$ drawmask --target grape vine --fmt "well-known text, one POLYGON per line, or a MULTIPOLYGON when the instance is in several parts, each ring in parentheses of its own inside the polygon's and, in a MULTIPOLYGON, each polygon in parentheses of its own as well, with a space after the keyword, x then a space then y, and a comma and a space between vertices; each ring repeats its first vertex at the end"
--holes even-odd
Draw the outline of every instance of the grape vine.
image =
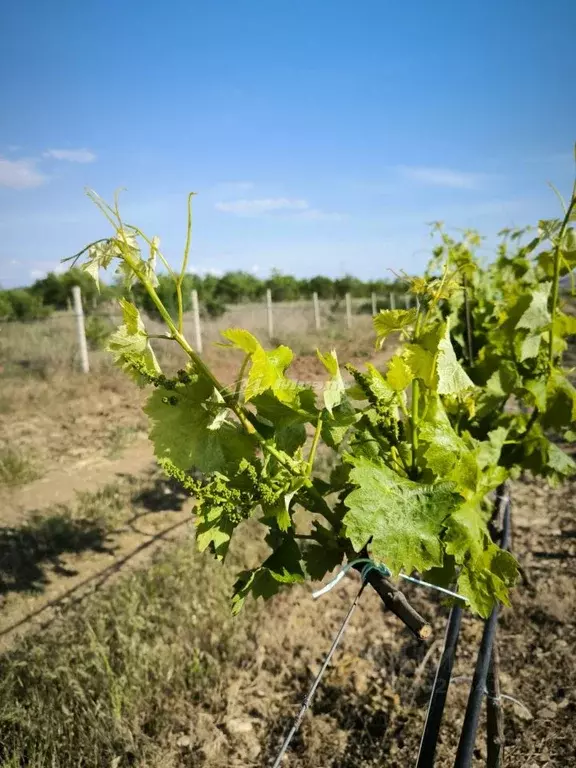
POLYGON ((161 371, 142 317, 132 301, 121 299, 123 322, 107 344, 116 363, 139 384, 152 390, 145 407, 156 456, 165 472, 180 482, 196 499, 197 547, 224 559, 237 526, 254 517, 266 527, 270 555, 256 568, 240 573, 234 589, 233 611, 239 611, 248 595, 268 598, 288 584, 318 579, 359 552, 388 567, 392 574, 419 572, 426 580, 442 586, 454 585, 474 612, 486 618, 497 601, 506 604, 518 574, 515 559, 490 540, 487 496, 508 478, 528 470, 555 483, 576 472, 574 461, 555 443, 555 436, 572 441, 576 419, 576 392, 561 364, 567 337, 576 333, 576 318, 562 309, 558 281, 576 267, 575 188, 560 220, 541 221, 528 244, 521 244, 529 230, 504 230, 495 261, 483 266, 475 253, 481 236, 469 231, 456 241, 439 224, 433 228, 440 240, 425 276, 407 279, 417 308, 380 311, 373 321, 378 346, 395 341, 398 345, 386 368, 345 366, 353 381, 345 383, 335 350, 317 353, 327 375, 320 399, 312 387, 292 380, 287 374, 294 355, 286 345, 266 350, 250 332, 234 327, 223 332, 223 349, 242 356, 234 386, 224 386, 183 335, 181 290, 190 248, 191 196, 188 201, 188 231, 182 269, 175 273, 160 250, 159 240, 122 221, 118 208, 89 193, 114 228, 112 235, 89 245, 73 258, 98 282, 100 270, 115 264, 128 289, 136 282, 145 290, 166 326, 166 343, 178 344, 188 356, 187 366, 171 377, 161 371), (157 263, 163 264, 175 282, 179 316, 173 319, 155 291, 157 263), (318 449, 331 454, 332 471, 327 479, 318 469, 318 449), (304 527, 295 510, 306 509, 311 522, 304 527))

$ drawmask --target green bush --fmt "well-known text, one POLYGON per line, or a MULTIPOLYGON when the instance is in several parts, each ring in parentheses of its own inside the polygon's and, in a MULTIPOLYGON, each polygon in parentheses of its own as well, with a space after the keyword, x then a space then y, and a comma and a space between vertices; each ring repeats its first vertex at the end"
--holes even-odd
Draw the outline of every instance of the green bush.
POLYGON ((200 308, 201 317, 205 318, 216 319, 224 314, 227 308, 225 304, 217 299, 209 298, 202 302, 200 308))
POLYGON ((5 291, 3 291, 0 297, 0 317, 12 320, 29 321, 43 318, 49 315, 52 309, 43 305, 42 298, 33 294, 27 289, 23 288, 18 288, 5 291))
POLYGON ((13 315, 12 303, 9 299, 7 291, 0 291, 0 320, 7 320, 12 319, 13 315))
POLYGON ((28 290, 35 296, 39 297, 44 305, 60 310, 66 310, 71 297, 72 287, 78 285, 81 290, 85 310, 88 314, 93 307, 109 301, 117 296, 119 292, 116 287, 103 284, 98 289, 93 279, 84 271, 76 267, 72 268, 61 274, 50 273, 44 278, 35 282, 28 290))
POLYGON ((85 335, 89 346, 91 350, 103 349, 109 337, 115 329, 114 324, 106 318, 94 315, 87 318, 85 325, 85 335))

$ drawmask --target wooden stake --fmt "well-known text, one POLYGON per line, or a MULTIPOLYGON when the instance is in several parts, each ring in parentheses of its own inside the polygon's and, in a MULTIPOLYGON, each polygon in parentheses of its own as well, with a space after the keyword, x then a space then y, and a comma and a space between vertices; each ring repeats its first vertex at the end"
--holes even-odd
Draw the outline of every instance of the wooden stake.
POLYGON ((87 343, 86 339, 83 308, 82 303, 81 290, 79 286, 72 286, 72 293, 75 318, 76 316, 77 335, 80 358, 81 369, 84 374, 89 373, 89 363, 87 343))
POLYGON ((274 335, 273 319, 272 300, 272 294, 271 289, 267 289, 266 293, 267 313, 267 318, 268 336, 271 341, 274 335))
POLYGON ((497 643, 494 641, 486 683, 487 693, 487 759, 486 764, 487 768, 500 768, 502 763, 504 746, 504 722, 502 706, 500 695, 499 672, 499 655, 497 643))
POLYGON ((313 292, 313 303, 314 313, 315 327, 316 331, 320 331, 321 325, 319 304, 317 292, 313 292))
POLYGON ((351 302, 351 298, 350 293, 346 293, 345 297, 346 309, 346 324, 348 329, 351 329, 352 325, 352 317, 351 302))

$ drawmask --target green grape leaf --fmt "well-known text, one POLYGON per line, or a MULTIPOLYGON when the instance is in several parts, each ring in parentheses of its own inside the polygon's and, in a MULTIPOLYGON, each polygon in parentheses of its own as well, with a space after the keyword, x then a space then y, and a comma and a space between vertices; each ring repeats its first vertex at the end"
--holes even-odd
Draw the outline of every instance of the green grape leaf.
POLYGON ((560 431, 569 426, 576 420, 576 390, 566 377, 559 373, 555 373, 549 380, 546 408, 542 418, 542 424, 545 429, 550 428, 560 431))
POLYGON ((532 398, 533 404, 536 407, 541 411, 545 411, 547 402, 547 382, 543 379, 526 379, 524 382, 524 388, 532 398))
POLYGON ((306 573, 309 578, 314 581, 320 581, 328 573, 341 564, 344 556, 342 549, 337 539, 332 531, 317 522, 314 523, 313 534, 318 541, 304 542, 302 547, 304 564, 306 573))
POLYGON ((561 221, 558 219, 552 219, 548 220, 540 220, 538 224, 538 236, 542 239, 552 239, 560 229, 561 225, 561 221))
POLYGON ((490 361, 491 366, 497 366, 488 379, 486 383, 486 388, 487 392, 500 398, 510 394, 520 385, 521 381, 515 366, 513 362, 500 358, 495 358, 490 361))
POLYGON ((206 380, 197 380, 187 384, 177 383, 174 389, 159 387, 152 393, 144 409, 152 423, 150 438, 154 446, 155 454, 159 459, 168 458, 181 470, 196 468, 203 472, 220 471, 224 473, 231 467, 235 467, 243 457, 249 458, 255 452, 255 439, 243 432, 238 425, 224 421, 216 429, 212 428, 216 414, 215 403, 209 401, 213 391, 213 384, 206 380))
POLYGON ((318 349, 317 354, 318 358, 330 375, 330 381, 325 385, 323 394, 325 407, 332 416, 332 410, 341 403, 345 390, 345 386, 340 371, 336 351, 332 350, 324 356, 318 349))
POLYGON ((569 337, 576 336, 576 316, 559 312, 556 316, 555 330, 561 337, 567 336, 569 337))
POLYGON ((414 378, 417 378, 423 381, 427 387, 431 387, 434 375, 435 357, 434 353, 419 344, 406 344, 403 349, 402 356, 405 362, 412 372, 414 378))
POLYGON ((348 510, 344 518, 345 531, 355 550, 360 552, 370 541, 370 551, 375 560, 385 564, 395 575, 404 570, 409 573, 414 570, 423 571, 442 564, 442 549, 440 541, 444 520, 461 500, 451 484, 423 485, 407 479, 397 474, 383 464, 363 457, 352 459, 354 465, 350 477, 351 482, 357 486, 344 500, 348 510))
POLYGON ((478 446, 476 453, 480 469, 483 470, 492 465, 497 465, 506 439, 508 434, 508 429, 504 427, 499 427, 488 433, 488 440, 481 442, 478 446))
POLYGON ((531 358, 536 358, 539 352, 542 338, 541 334, 533 334, 529 333, 526 337, 522 334, 517 335, 514 340, 514 346, 519 359, 522 362, 531 358))
POLYGON ((256 409, 258 418, 271 428, 269 439, 273 436, 277 446, 291 455, 306 442, 306 423, 318 421, 318 410, 310 399, 315 394, 310 390, 300 390, 296 398, 291 405, 280 401, 270 390, 253 398, 252 402, 256 409))
POLYGON ((404 391, 414 378, 414 373, 411 367, 402 356, 394 355, 389 362, 386 380, 390 387, 395 391, 404 391))
POLYGON ((305 547, 303 552, 306 573, 311 580, 316 581, 320 581, 335 568, 342 564, 343 556, 342 550, 335 546, 330 548, 314 543, 305 547))
POLYGON ((517 563, 511 554, 500 549, 495 544, 490 544, 478 558, 469 561, 463 566, 458 579, 458 592, 468 599, 470 608, 482 617, 487 618, 498 601, 509 606, 509 589, 513 587, 517 580, 518 574, 517 563))
POLYGON ((438 344, 438 352, 436 365, 437 375, 437 390, 440 395, 458 395, 475 386, 464 370, 458 360, 451 342, 450 335, 449 324, 445 323, 444 332, 438 344))
POLYGON ((550 441, 548 448, 548 458, 547 465, 551 470, 562 478, 567 478, 576 474, 576 463, 572 457, 558 446, 551 442, 550 441))
POLYGON ((475 560, 481 557, 489 537, 485 514, 481 505, 483 494, 470 499, 464 504, 452 512, 445 522, 446 531, 445 540, 445 549, 446 553, 453 556, 457 564, 463 564, 467 558, 471 557, 475 560))
POLYGON ((267 599, 276 594, 283 585, 301 582, 305 581, 305 574, 301 560, 302 556, 299 547, 294 539, 286 537, 259 568, 242 572, 234 586, 234 594, 232 602, 232 610, 235 615, 239 613, 247 596, 251 593, 254 598, 260 597, 267 599))
POLYGON ((377 345, 381 346, 383 342, 391 333, 398 332, 406 333, 414 324, 417 318, 418 312, 416 308, 406 310, 398 310, 394 309, 386 310, 381 310, 373 319, 373 324, 377 337, 377 345))
POLYGON ((366 363, 366 369, 365 380, 367 384, 369 391, 382 407, 391 404, 395 398, 395 393, 392 389, 383 375, 372 363, 366 363))
POLYGON ((222 508, 212 506, 202 511, 196 521, 196 544, 199 551, 202 552, 210 548, 218 559, 223 559, 226 555, 233 532, 235 528, 235 524, 224 516, 222 508))
POLYGON ((533 290, 529 296, 529 306, 522 314, 516 325, 518 329, 522 328, 533 332, 542 329, 550 323, 551 317, 548 308, 548 303, 552 282, 547 282, 541 284, 533 290))
POLYGON ((242 329, 233 328, 223 331, 222 335, 235 347, 245 352, 251 358, 251 365, 244 391, 244 397, 247 402, 270 389, 274 392, 277 398, 283 402, 290 403, 294 401, 298 391, 297 385, 285 377, 284 372, 293 360, 293 352, 287 347, 282 345, 271 351, 266 351, 252 334, 242 329))
POLYGON ((332 418, 322 421, 321 434, 322 438, 329 447, 336 449, 342 442, 353 425, 358 421, 361 416, 346 399, 341 404, 335 407, 332 412, 332 418))
POLYGON ((124 323, 109 337, 106 348, 112 355, 115 363, 124 370, 141 386, 149 382, 146 375, 153 378, 162 373, 149 342, 147 334, 139 312, 136 306, 122 297, 120 302, 124 323))
POLYGON ((278 527, 281 532, 286 532, 292 524, 290 512, 290 506, 294 497, 300 488, 304 485, 305 479, 302 475, 288 478, 283 491, 274 504, 270 504, 262 503, 261 506, 266 518, 275 518, 278 527))
POLYGON ((456 434, 449 423, 442 425, 438 424, 422 423, 419 432, 424 462, 427 467, 433 474, 435 478, 444 479, 452 469, 457 461, 464 447, 461 440, 456 434))

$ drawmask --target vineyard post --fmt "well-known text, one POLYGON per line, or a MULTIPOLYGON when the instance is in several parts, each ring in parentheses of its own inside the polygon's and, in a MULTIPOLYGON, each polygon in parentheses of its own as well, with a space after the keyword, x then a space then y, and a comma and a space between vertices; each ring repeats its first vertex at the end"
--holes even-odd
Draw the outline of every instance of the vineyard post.
POLYGON ((377 313, 377 300, 376 293, 372 292, 371 296, 372 310, 372 314, 374 317, 377 313))
POLYGON ((314 315, 315 327, 316 331, 320 331, 321 326, 320 317, 320 313, 318 296, 318 292, 313 292, 313 303, 314 315))
POLYGON ((351 297, 350 293, 346 293, 345 297, 346 313, 346 325, 348 329, 351 329, 352 325, 351 297))
POLYGON ((74 308, 74 312, 76 319, 77 334, 81 368, 82 372, 86 374, 89 373, 89 362, 87 344, 85 331, 84 316, 81 292, 80 286, 76 285, 72 287, 72 292, 74 308))
POLYGON ((193 317, 194 329, 196 348, 199 353, 202 353, 203 348, 200 319, 198 293, 196 289, 192 289, 192 303, 193 317))
POLYGON ((272 293, 269 287, 266 292, 267 318, 267 322, 268 336, 271 341, 274 335, 273 319, 272 302, 272 293))
POLYGON ((392 310, 396 309, 395 308, 395 295, 392 291, 389 296, 390 308, 392 310))

